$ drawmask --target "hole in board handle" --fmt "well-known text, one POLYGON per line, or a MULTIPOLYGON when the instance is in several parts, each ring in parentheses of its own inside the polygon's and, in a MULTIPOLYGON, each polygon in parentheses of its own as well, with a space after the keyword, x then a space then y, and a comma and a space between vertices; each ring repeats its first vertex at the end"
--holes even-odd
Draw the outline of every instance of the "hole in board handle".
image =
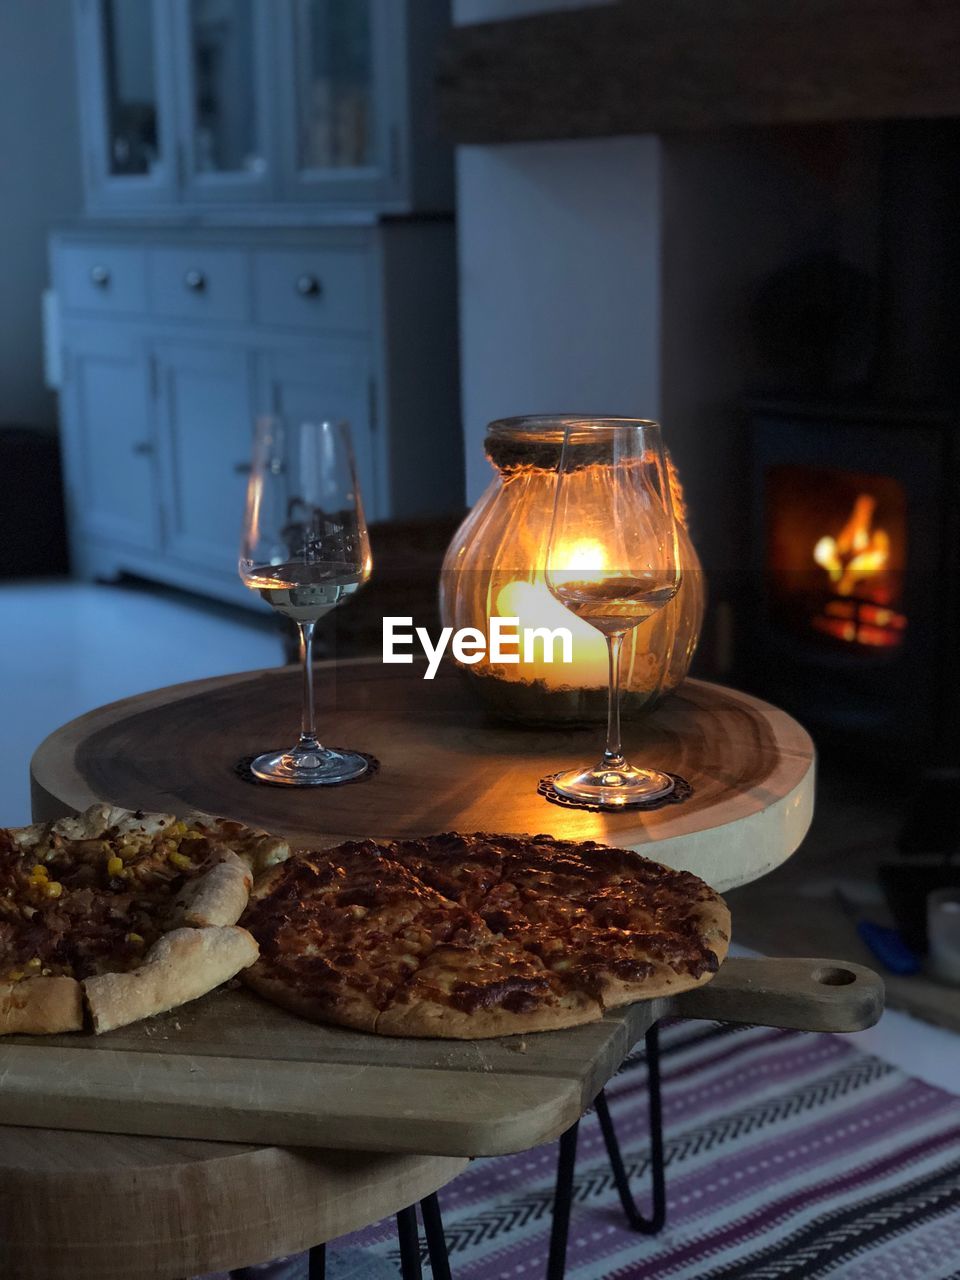
POLYGON ((853 971, 839 966, 821 967, 812 973, 813 980, 821 985, 836 986, 845 986, 856 982, 857 976, 853 971))

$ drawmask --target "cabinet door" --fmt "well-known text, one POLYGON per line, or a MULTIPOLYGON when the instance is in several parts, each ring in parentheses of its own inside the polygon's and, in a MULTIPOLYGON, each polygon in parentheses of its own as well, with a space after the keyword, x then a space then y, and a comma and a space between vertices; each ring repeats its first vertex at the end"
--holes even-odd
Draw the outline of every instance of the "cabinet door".
POLYGON ((67 482, 72 524, 83 534, 136 550, 154 550, 160 544, 149 367, 144 348, 119 325, 85 324, 64 329, 65 378, 61 403, 67 482))
POLYGON ((316 345, 294 351, 265 352, 261 355, 259 385, 261 411, 279 415, 289 422, 329 419, 349 422, 365 516, 369 521, 383 517, 380 479, 381 469, 378 454, 379 434, 375 429, 375 387, 365 354, 353 350, 342 353, 319 350, 316 345))
POLYGON ((231 574, 236 570, 253 428, 250 361, 246 350, 210 343, 157 343, 153 350, 158 382, 158 437, 161 451, 165 516, 165 553, 195 567, 231 574))
POLYGON ((282 193, 285 199, 347 203, 385 203, 400 197, 402 127, 398 79, 403 73, 405 54, 404 4, 396 0, 282 0, 276 6, 279 82, 278 86, 279 134, 282 193))
POLYGON ((84 168, 90 207, 102 210, 173 203, 176 198, 176 176, 171 49, 168 5, 150 0, 75 0, 81 115, 84 139, 84 168))
POLYGON ((180 141, 180 177, 182 198, 191 203, 265 201, 275 197, 273 167, 271 163, 273 126, 272 25, 269 9, 272 0, 175 0, 173 11, 178 84, 177 88, 180 141))

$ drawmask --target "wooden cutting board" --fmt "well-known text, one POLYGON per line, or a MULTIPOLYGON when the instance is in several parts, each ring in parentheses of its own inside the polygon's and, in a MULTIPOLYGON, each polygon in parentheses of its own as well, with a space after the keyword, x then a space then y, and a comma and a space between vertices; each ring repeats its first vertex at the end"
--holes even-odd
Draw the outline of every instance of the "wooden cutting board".
POLYGON ((297 1146, 468 1156, 513 1153, 552 1139, 576 1121, 654 1020, 667 1014, 828 1031, 861 1029, 875 1021, 882 1007, 882 983, 868 968, 818 960, 730 959, 710 985, 674 998, 637 1003, 591 1024, 561 1031, 478 1041, 391 1039, 315 1025, 266 1003, 243 989, 221 990, 165 1016, 102 1036, 11 1037, 0 1043, 0 1124, 297 1146))

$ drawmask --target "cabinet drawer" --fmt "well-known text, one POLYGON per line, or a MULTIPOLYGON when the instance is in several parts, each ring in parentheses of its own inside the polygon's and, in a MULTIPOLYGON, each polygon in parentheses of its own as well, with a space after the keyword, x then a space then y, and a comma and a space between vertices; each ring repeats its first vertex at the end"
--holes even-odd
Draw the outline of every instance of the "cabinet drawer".
POLYGON ((254 264, 254 296, 256 319, 263 324, 345 331, 365 331, 369 324, 369 306, 367 282, 368 256, 362 249, 339 249, 335 250, 285 250, 256 253, 254 264))
POLYGON ((61 245, 55 253, 56 284, 65 308, 112 313, 131 313, 146 311, 146 280, 145 255, 141 250, 133 248, 87 245, 61 245))
POLYGON ((151 250, 149 262, 153 310, 156 314, 169 317, 201 320, 244 321, 248 315, 247 255, 237 250, 200 248, 196 249, 165 248, 151 250))

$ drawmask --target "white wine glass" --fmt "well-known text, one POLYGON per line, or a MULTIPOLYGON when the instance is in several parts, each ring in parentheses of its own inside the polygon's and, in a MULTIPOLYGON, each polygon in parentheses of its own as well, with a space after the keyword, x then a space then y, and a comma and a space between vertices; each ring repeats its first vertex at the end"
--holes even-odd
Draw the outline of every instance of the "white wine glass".
POLYGON ((357 591, 370 577, 372 562, 348 423, 322 419, 290 422, 270 415, 257 421, 252 467, 249 478, 239 568, 242 581, 298 627, 303 675, 303 704, 300 738, 291 749, 270 751, 253 759, 251 771, 260 780, 297 786, 331 785, 360 777, 368 768, 368 759, 360 753, 323 747, 316 735, 312 653, 315 623, 357 591))
POLYGON ((619 668, 623 637, 666 605, 678 592, 681 576, 678 533, 660 427, 656 422, 622 418, 571 421, 565 428, 547 556, 546 581, 550 591, 566 608, 601 631, 607 640, 609 659, 607 746, 599 763, 558 773, 552 782, 557 792, 574 800, 618 808, 668 796, 675 786, 671 776, 659 770, 633 766, 624 757, 621 744, 619 668))

